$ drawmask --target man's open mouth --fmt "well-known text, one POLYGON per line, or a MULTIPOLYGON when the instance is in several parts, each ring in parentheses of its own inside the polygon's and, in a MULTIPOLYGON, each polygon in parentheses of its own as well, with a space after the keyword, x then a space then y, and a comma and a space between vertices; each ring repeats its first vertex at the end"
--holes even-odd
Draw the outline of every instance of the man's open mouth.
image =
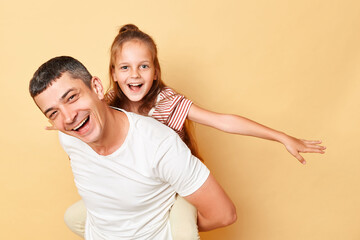
POLYGON ((85 124, 86 126, 86 124, 89 120, 90 116, 89 116, 85 119, 78 125, 74 128, 71 130, 76 131, 77 131, 83 127, 85 124))

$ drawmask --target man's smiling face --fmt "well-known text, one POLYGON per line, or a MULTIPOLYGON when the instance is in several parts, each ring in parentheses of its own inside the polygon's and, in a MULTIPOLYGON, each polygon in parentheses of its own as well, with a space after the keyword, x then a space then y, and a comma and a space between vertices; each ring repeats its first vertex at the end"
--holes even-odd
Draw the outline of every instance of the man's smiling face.
POLYGON ((94 77, 91 82, 92 88, 87 87, 82 80, 72 78, 70 74, 66 72, 61 75, 61 77, 53 81, 51 85, 38 95, 34 97, 35 102, 41 110, 50 121, 56 129, 64 133, 78 138, 86 143, 90 144, 98 142, 101 138, 104 126, 104 103, 101 101, 103 97, 102 86, 100 80, 94 77))

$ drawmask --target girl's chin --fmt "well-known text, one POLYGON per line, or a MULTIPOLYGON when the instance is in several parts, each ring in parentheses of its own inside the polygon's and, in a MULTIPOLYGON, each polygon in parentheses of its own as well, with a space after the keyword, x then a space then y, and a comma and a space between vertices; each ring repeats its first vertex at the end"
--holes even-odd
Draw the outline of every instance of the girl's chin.
POLYGON ((135 95, 127 96, 130 101, 136 103, 140 103, 143 98, 144 98, 143 94, 133 94, 135 95))

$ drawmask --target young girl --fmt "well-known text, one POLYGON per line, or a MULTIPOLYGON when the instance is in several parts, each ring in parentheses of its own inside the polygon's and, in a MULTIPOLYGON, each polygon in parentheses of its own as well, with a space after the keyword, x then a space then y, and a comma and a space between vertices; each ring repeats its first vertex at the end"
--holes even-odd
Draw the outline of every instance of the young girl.
MULTIPOLYGON (((185 121, 189 120, 219 129, 226 132, 257 137, 277 141, 283 144, 289 152, 303 164, 307 163, 299 153, 324 153, 325 147, 319 145, 322 141, 313 141, 301 140, 269 128, 241 116, 217 113, 206 110, 196 105, 164 84, 161 78, 161 72, 156 45, 151 37, 138 29, 135 25, 129 24, 122 26, 112 45, 109 70, 111 85, 106 97, 109 105, 117 107, 143 115, 151 116, 175 130, 189 147, 194 155, 198 156, 195 146, 185 121)), ((170 220, 174 239, 198 239, 198 234, 196 223, 196 209, 180 197, 178 197, 170 213, 170 220)), ((81 217, 85 222, 84 207, 82 203, 78 202, 67 210, 65 221, 73 231, 80 228, 73 225, 78 222, 81 217)))

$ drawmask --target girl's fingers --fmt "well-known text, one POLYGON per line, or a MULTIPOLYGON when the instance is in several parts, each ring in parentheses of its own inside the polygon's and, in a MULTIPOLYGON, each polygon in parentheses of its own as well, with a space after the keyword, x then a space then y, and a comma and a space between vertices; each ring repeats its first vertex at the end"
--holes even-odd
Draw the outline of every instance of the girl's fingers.
POLYGON ((50 125, 51 126, 47 126, 46 125, 45 130, 57 130, 55 126, 54 126, 52 121, 50 120, 48 120, 48 121, 50 125))
POLYGON ((304 165, 306 164, 306 162, 304 158, 299 154, 295 154, 295 156, 298 160, 298 161, 304 165))
POLYGON ((307 148, 319 149, 324 150, 327 148, 324 146, 318 145, 322 143, 322 141, 313 141, 303 140, 304 143, 307 148))
POLYGON ((313 149, 319 149, 324 150, 327 148, 325 146, 315 145, 308 145, 305 147, 313 149))
POLYGON ((53 126, 47 126, 46 125, 45 130, 58 130, 53 126))
POLYGON ((303 142, 307 144, 320 144, 323 142, 320 140, 306 140, 302 139, 303 142))
POLYGON ((323 149, 324 150, 325 149, 319 148, 306 148, 300 152, 307 153, 324 153, 323 149))

